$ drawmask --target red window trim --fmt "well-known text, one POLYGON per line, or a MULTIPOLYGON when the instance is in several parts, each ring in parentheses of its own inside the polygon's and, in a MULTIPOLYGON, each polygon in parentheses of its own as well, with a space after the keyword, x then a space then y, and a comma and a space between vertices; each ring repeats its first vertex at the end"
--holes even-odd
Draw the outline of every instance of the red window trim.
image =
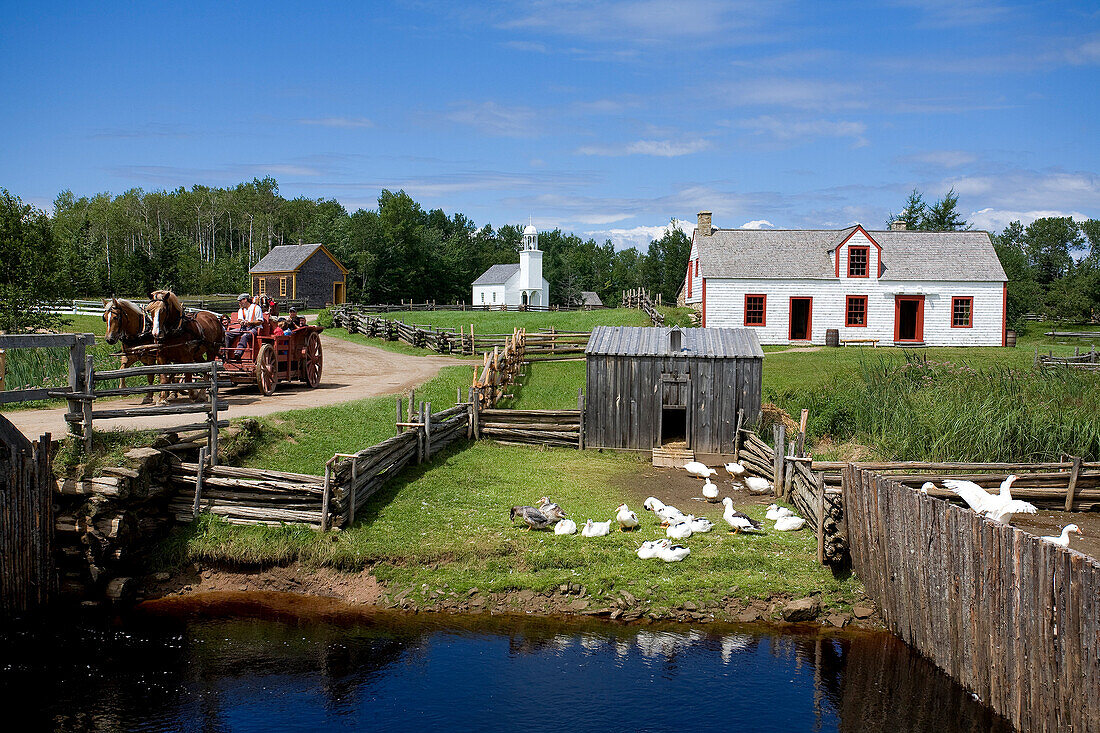
POLYGON ((693 296, 693 281, 692 268, 689 262, 689 266, 687 274, 686 291, 686 298, 690 300, 693 296))
POLYGON ((847 278, 869 278, 871 269, 870 250, 870 245, 850 245, 847 249, 847 278), (851 274, 851 254, 853 250, 862 250, 866 253, 865 266, 865 274, 861 276, 851 274))
POLYGON ((845 327, 867 327, 868 315, 867 311, 868 307, 868 296, 864 295, 847 295, 845 303, 845 327), (864 306, 864 322, 861 324, 850 323, 848 319, 849 311, 849 302, 854 299, 862 299, 864 306))
MULTIPOLYGON (((840 274, 840 267, 841 251, 845 246, 857 233, 862 233, 866 237, 867 241, 874 245, 876 249, 875 276, 876 280, 882 272, 881 258, 882 260, 882 250, 881 246, 862 226, 857 224, 851 233, 843 239, 834 251, 835 267, 835 275, 839 280, 840 274)), ((870 271, 870 261, 869 263, 869 273, 870 271)))
POLYGON ((767 294, 746 294, 744 297, 744 326, 749 327, 766 327, 767 299, 767 294), (759 323, 754 323, 750 324, 747 319, 748 315, 748 298, 763 298, 762 321, 759 323))
POLYGON ((698 277, 700 273, 700 260, 698 257, 695 262, 695 276, 698 277))
POLYGON ((973 328, 974 312, 974 300, 973 296, 953 296, 951 302, 950 324, 952 328, 973 328), (965 325, 956 325, 954 317, 956 301, 966 300, 970 301, 969 318, 969 322, 965 325))
POLYGON ((797 341, 812 341, 812 322, 813 300, 813 296, 790 296, 788 307, 788 341, 796 341, 793 337, 793 323, 791 317, 791 309, 793 306, 793 300, 797 299, 810 301, 807 315, 806 334, 806 339, 797 339, 797 341))
POLYGON ((701 281, 702 297, 702 327, 706 328, 707 322, 706 292, 706 281, 704 277, 701 281))

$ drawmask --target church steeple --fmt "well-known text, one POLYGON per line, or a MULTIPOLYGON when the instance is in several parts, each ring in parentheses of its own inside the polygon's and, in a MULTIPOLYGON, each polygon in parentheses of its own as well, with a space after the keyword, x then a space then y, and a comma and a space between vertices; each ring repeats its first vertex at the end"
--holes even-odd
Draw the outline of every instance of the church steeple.
POLYGON ((538 233, 532 222, 525 227, 523 234, 523 250, 538 250, 538 233))

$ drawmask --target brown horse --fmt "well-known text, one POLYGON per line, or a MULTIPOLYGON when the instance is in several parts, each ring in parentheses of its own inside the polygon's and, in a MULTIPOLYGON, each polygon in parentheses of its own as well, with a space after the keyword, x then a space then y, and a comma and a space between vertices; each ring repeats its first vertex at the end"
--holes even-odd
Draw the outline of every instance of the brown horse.
MULTIPOLYGON (((152 318, 151 334, 157 346, 157 364, 172 364, 213 361, 224 341, 224 329, 219 315, 208 311, 198 311, 192 314, 185 313, 182 304, 173 292, 159 289, 149 294, 150 302, 145 308, 152 318)), ((167 392, 162 392, 160 401, 166 404, 168 397, 167 392)), ((167 375, 162 375, 160 384, 167 384, 167 375)), ((191 398, 198 401, 199 395, 192 393, 191 398)))
MULTIPOLYGON (((155 345, 151 331, 152 321, 141 307, 128 300, 113 298, 103 301, 104 306, 103 319, 107 324, 105 341, 111 345, 120 342, 122 351, 121 365, 123 369, 136 364, 152 365, 156 363, 155 345)), ((147 393, 142 400, 142 405, 153 401, 153 393, 147 393)), ((125 378, 121 380, 121 387, 127 386, 125 378)), ((154 382, 151 374, 148 378, 149 385, 154 382)))

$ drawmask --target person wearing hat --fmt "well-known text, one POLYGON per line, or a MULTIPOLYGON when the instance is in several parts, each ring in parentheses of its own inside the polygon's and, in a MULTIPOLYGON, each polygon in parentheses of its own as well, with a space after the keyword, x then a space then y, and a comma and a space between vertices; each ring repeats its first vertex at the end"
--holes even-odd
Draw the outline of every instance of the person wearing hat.
POLYGON ((227 329, 225 337, 225 344, 227 348, 233 345, 233 340, 239 338, 233 357, 234 360, 240 360, 245 349, 249 347, 263 319, 263 314, 259 306, 255 304, 247 293, 241 293, 238 298, 239 309, 237 313, 238 329, 227 329))
POLYGON ((298 316, 296 308, 290 307, 288 314, 288 322, 292 328, 299 328, 305 325, 304 319, 298 316))

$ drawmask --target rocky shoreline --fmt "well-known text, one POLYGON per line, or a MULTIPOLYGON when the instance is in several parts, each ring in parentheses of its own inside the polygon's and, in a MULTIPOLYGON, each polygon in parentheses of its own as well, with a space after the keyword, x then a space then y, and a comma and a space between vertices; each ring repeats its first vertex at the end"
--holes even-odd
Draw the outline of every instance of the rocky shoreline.
POLYGON ((565 583, 547 591, 524 589, 504 591, 483 591, 477 588, 454 590, 445 584, 414 587, 389 587, 375 578, 368 569, 355 574, 326 568, 313 569, 295 565, 254 570, 238 570, 192 565, 175 574, 159 573, 145 577, 135 588, 134 601, 180 598, 208 592, 280 592, 331 599, 353 606, 371 606, 414 613, 468 613, 473 614, 595 617, 621 622, 647 623, 672 621, 691 624, 722 623, 808 623, 837 628, 883 629, 883 625, 871 601, 863 598, 849 610, 826 607, 817 595, 798 598, 779 592, 764 600, 735 598, 737 587, 719 603, 697 603, 689 601, 674 606, 621 589, 597 595, 581 584, 565 583))

